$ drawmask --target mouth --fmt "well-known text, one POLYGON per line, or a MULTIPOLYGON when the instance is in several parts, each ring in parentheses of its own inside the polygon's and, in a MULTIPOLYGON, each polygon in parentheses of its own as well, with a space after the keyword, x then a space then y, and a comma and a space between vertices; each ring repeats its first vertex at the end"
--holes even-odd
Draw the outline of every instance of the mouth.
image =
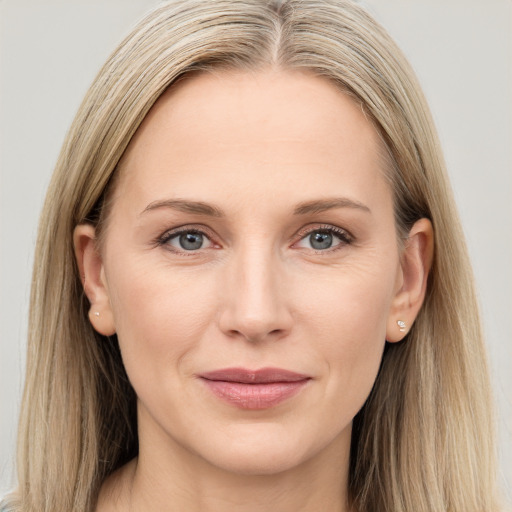
POLYGON ((229 404, 242 409, 260 410, 273 407, 291 398, 300 392, 307 384, 311 380, 310 376, 278 368, 264 368, 257 370, 250 370, 242 368, 228 368, 204 373, 197 375, 213 394, 229 404))

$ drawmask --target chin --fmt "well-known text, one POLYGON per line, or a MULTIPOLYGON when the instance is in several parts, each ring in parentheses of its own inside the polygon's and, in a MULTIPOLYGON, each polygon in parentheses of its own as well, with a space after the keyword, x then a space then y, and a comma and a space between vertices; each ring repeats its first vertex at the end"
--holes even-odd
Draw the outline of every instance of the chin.
POLYGON ((230 450, 230 452, 220 455, 209 462, 223 470, 231 473, 248 476, 268 476, 283 473, 299 466, 304 462, 302 454, 293 453, 283 450, 276 450, 265 447, 261 447, 256 450, 249 449, 246 445, 242 450, 230 450))
POLYGON ((286 472, 295 469, 317 457, 335 441, 331 438, 325 439, 320 436, 305 436, 296 435, 292 432, 276 430, 274 424, 271 428, 268 424, 246 432, 230 433, 229 442, 209 445, 208 451, 202 454, 203 458, 216 467, 235 474, 251 476, 268 476, 286 472))

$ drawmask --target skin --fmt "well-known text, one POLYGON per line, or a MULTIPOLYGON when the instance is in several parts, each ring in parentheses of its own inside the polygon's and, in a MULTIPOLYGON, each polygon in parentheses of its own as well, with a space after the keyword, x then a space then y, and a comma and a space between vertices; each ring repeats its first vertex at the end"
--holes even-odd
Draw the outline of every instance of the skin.
POLYGON ((346 495, 352 420, 364 403, 376 378, 385 342, 398 342, 406 335, 396 323, 403 319, 409 329, 423 301, 432 252, 432 228, 425 218, 414 224, 404 249, 399 249, 394 221, 392 192, 386 179, 376 130, 354 102, 328 82, 307 72, 269 70, 257 72, 223 72, 193 76, 173 87, 159 99, 138 130, 122 160, 104 243, 98 248, 93 227, 82 225, 75 229, 76 256, 91 304, 90 319, 97 332, 107 335, 117 333, 126 370, 138 397, 140 456, 112 476, 102 488, 97 510, 222 511, 349 511, 346 495), (227 367, 261 368, 270 366, 307 374, 311 379, 296 396, 263 410, 243 410, 218 399, 196 374, 227 367), (182 227, 205 233, 202 247, 188 252, 167 233, 182 227), (331 248, 313 249, 310 233, 331 235, 331 248), (205 202, 217 211, 214 215, 168 201, 205 202), (311 206, 322 200, 323 209, 311 206))

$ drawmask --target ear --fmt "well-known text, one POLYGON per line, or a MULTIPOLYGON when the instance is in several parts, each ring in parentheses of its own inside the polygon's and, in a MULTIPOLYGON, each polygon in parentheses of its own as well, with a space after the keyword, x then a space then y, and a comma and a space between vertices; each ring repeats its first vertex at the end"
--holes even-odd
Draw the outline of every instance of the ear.
POLYGON ((97 243, 95 235, 95 228, 87 224, 81 224, 76 227, 74 231, 74 244, 75 254, 81 278, 85 293, 91 305, 89 312, 89 319, 95 330, 101 334, 107 336, 115 334, 115 326, 103 264, 100 253, 97 248, 97 243))
POLYGON ((426 293, 427 281, 433 258, 434 241, 432 224, 428 219, 422 218, 415 223, 411 229, 401 256, 400 267, 397 282, 397 290, 393 300, 387 324, 386 338, 387 342, 397 342, 402 340, 410 329, 423 303, 426 293))

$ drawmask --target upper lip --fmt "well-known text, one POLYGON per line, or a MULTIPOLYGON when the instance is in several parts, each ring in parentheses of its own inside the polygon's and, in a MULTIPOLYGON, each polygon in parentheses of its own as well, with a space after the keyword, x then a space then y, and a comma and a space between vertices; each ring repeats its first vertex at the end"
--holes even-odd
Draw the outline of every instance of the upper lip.
POLYGON ((209 380, 218 381, 235 382, 251 384, 255 384, 281 382, 297 382, 311 378, 307 375, 298 373, 288 370, 277 368, 268 367, 255 370, 240 368, 228 368, 211 371, 199 374, 199 377, 209 380))

